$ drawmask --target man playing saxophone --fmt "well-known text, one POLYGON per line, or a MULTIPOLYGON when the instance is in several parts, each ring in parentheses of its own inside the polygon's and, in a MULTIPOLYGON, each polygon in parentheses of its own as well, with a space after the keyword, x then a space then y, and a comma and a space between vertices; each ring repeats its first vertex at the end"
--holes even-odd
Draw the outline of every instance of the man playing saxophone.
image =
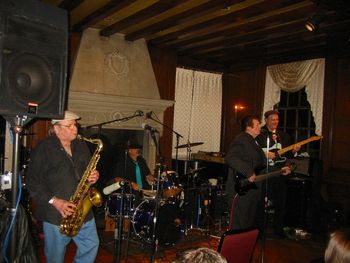
MULTIPOLYGON (((77 121, 80 117, 72 112, 66 111, 63 119, 52 120, 52 126, 49 136, 40 142, 38 144, 31 154, 27 177, 27 186, 32 197, 36 203, 36 217, 43 222, 43 230, 45 238, 45 250, 46 262, 53 263, 63 263, 67 244, 68 245, 72 238, 77 247, 77 251, 74 262, 94 262, 98 251, 99 243, 94 217, 91 209, 87 214, 86 218, 79 231, 75 236, 71 237, 60 232, 60 224, 63 217, 71 216, 76 210, 76 204, 70 201, 71 196, 75 193, 77 187, 90 161, 91 155, 88 147, 85 141, 77 139, 78 128, 77 127, 77 121)), ((93 184, 99 179, 99 172, 94 169, 88 175, 87 180, 89 184, 93 184)))

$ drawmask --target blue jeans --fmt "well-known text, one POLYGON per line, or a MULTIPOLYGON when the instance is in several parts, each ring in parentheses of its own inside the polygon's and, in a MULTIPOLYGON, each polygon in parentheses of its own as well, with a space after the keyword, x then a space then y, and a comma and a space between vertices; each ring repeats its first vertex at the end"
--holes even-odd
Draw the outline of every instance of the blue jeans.
POLYGON ((91 219, 83 224, 80 230, 76 236, 72 237, 65 235, 60 233, 59 229, 60 227, 43 221, 43 228, 45 239, 45 254, 47 263, 63 263, 66 251, 66 247, 70 242, 73 239, 77 247, 77 251, 74 260, 75 263, 85 263, 94 262, 99 246, 99 240, 96 228, 95 219, 91 219))

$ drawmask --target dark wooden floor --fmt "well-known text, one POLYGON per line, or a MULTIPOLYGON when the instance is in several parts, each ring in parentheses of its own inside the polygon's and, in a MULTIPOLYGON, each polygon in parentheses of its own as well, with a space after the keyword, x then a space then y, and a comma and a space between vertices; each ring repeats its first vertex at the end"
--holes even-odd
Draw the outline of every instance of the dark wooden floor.
MULTIPOLYGON (((267 263, 308 263, 312 260, 322 257, 326 244, 326 238, 313 235, 306 239, 280 239, 267 232, 267 237, 263 246, 263 240, 259 240, 255 249, 254 254, 252 259, 252 263, 264 262, 267 263), (262 254, 264 257, 262 261, 262 254)), ((219 237, 206 234, 200 231, 190 230, 182 240, 171 247, 164 248, 160 248, 156 255, 156 262, 169 262, 179 253, 190 248, 207 247, 216 250, 219 243, 219 237)), ((135 236, 129 244, 128 259, 125 258, 126 240, 122 241, 122 251, 121 262, 127 262, 131 263, 142 262, 150 262, 150 246, 144 242, 142 242, 135 236)), ((115 254, 115 244, 113 232, 107 232, 103 229, 99 229, 100 241, 100 248, 95 262, 102 263, 116 262, 115 254)), ((68 248, 65 262, 73 262, 73 258, 75 253, 75 246, 72 242, 68 248)), ((42 247, 40 250, 41 262, 45 262, 42 247)))

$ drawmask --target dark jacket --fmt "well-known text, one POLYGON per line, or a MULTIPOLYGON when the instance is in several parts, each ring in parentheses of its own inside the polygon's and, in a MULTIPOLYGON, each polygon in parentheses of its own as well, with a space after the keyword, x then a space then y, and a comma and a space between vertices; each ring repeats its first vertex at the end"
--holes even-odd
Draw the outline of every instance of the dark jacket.
POLYGON ((238 135, 237 135, 230 145, 229 150, 225 158, 225 162, 229 165, 229 171, 226 186, 226 192, 230 201, 235 194, 235 173, 237 172, 244 177, 248 177, 255 173, 255 169, 264 165, 266 162, 265 154, 255 140, 251 135, 245 132, 242 132, 238 135))
MULTIPOLYGON (((32 197, 37 207, 35 213, 38 219, 52 224, 59 225, 62 217, 58 210, 47 202, 54 196, 67 200, 73 195, 89 163, 91 156, 89 149, 84 141, 76 140, 72 141, 71 145, 72 153, 72 157, 67 154, 56 135, 52 135, 41 141, 31 154, 27 177, 27 186, 32 197)), ((91 210, 87 218, 87 220, 93 217, 91 210)))
MULTIPOLYGON (((135 162, 131 159, 129 155, 128 154, 125 162, 125 158, 124 158, 117 163, 115 171, 115 176, 113 177, 120 177, 126 179, 126 180, 136 182, 136 166, 135 162)), ((138 156, 137 161, 140 168, 141 176, 143 187, 143 189, 150 189, 151 187, 148 183, 146 179, 147 175, 151 174, 150 170, 147 165, 146 161, 142 156, 138 156)))

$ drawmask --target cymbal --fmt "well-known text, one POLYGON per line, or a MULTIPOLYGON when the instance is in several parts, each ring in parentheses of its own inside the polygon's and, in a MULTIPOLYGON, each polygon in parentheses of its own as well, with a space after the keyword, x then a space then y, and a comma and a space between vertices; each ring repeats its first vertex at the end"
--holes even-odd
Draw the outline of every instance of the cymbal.
POLYGON ((176 149, 183 148, 187 148, 196 146, 201 145, 204 143, 202 142, 197 142, 193 143, 189 143, 177 146, 177 147, 174 148, 176 149))
POLYGON ((156 192, 158 191, 154 190, 151 190, 141 189, 141 190, 145 196, 149 197, 153 197, 152 198, 156 196, 156 192))

